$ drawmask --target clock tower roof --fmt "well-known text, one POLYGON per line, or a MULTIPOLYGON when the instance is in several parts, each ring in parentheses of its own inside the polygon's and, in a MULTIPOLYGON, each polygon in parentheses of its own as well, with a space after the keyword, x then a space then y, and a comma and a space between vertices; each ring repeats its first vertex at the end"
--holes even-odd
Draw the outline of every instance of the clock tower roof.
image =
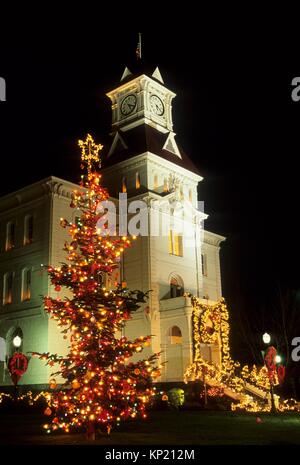
POLYGON ((181 148, 175 143, 174 133, 170 132, 164 133, 146 124, 134 127, 129 131, 118 130, 108 151, 103 154, 102 167, 105 168, 147 152, 149 152, 199 175, 199 170, 181 148))

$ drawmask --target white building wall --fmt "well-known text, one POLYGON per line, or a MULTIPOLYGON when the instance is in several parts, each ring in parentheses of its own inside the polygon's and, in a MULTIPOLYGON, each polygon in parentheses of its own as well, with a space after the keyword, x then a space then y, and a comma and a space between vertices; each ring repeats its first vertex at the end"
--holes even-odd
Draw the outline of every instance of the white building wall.
MULTIPOLYGON (((41 182, 16 193, 5 197, 0 202, 0 314, 0 336, 6 340, 8 355, 12 355, 12 346, 8 342, 9 337, 16 328, 20 328, 23 334, 23 341, 22 350, 30 359, 28 370, 20 380, 20 384, 44 383, 46 378, 46 369, 38 360, 31 358, 30 352, 35 351, 47 352, 48 347, 47 339, 48 327, 48 319, 44 312, 42 302, 42 295, 46 294, 48 286, 47 277, 42 271, 41 264, 49 261, 49 218, 50 199, 41 182), (12 304, 3 305, 3 277, 5 273, 13 270, 14 275, 12 304), (22 272, 24 268, 31 269, 31 297, 29 301, 22 301, 22 272), (7 221, 14 221, 16 226, 15 247, 9 251, 5 251, 7 221), (24 245, 24 221, 27 214, 33 215, 33 240, 31 244, 24 245)), ((5 362, 0 362, 0 385, 10 385, 11 381, 5 362)))
MULTIPOLYGON (((64 243, 70 239, 66 230, 60 227, 60 217, 75 221, 75 216, 80 216, 80 212, 70 208, 71 191, 79 186, 53 177, 22 190, 17 197, 15 193, 0 200, 0 337, 6 339, 8 334, 13 328, 20 327, 23 333, 24 341, 22 349, 24 353, 31 351, 56 353, 63 356, 67 350, 67 342, 58 330, 55 322, 50 321, 44 310, 41 296, 49 294, 63 298, 66 294, 65 289, 58 293, 50 285, 46 271, 42 272, 40 264, 57 265, 67 259, 63 249, 64 243), (13 304, 2 306, 3 286, 3 274, 12 269, 15 273, 13 304), (32 295, 30 302, 21 302, 21 274, 23 267, 32 267, 32 295), (34 240, 32 244, 23 247, 24 221, 25 215, 34 213, 34 240), (6 223, 12 219, 16 220, 16 247, 11 251, 5 253, 6 223)), ((152 346, 143 351, 142 356, 163 351, 161 358, 163 364, 161 381, 179 381, 185 369, 192 359, 192 337, 191 320, 192 310, 190 302, 186 297, 170 298, 170 275, 175 274, 182 278, 185 291, 201 296, 208 295, 211 301, 218 300, 222 296, 219 257, 219 247, 223 237, 205 231, 202 247, 200 243, 201 230, 197 230, 197 244, 192 240, 188 248, 184 247, 182 257, 169 254, 168 237, 138 237, 124 253, 124 279, 130 289, 151 290, 149 299, 125 326, 124 335, 131 339, 143 335, 153 335, 152 346), (168 330, 175 325, 180 328, 182 335, 182 344, 170 344, 168 330), (202 276, 201 253, 206 254, 207 276, 202 276)), ((47 384, 55 367, 46 368, 40 360, 31 358, 28 371, 21 380, 21 384, 47 384)), ((144 159, 140 164, 141 185, 143 181, 151 185, 153 181, 153 166, 146 170, 147 164, 144 159)), ((11 384, 4 362, 0 362, 0 384, 11 384)), ((149 222, 151 214, 151 206, 156 194, 145 194, 141 196, 147 202, 149 222)), ((190 188, 195 192, 195 180, 185 186, 185 193, 190 188)), ((136 165, 131 170, 133 174, 130 179, 135 183, 136 165)), ((161 214, 160 221, 165 221, 161 214)))

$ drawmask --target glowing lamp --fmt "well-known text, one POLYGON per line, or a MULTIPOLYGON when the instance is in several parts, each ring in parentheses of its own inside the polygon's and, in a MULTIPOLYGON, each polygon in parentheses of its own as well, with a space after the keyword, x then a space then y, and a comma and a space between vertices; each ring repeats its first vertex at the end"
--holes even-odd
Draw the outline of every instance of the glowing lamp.
POLYGON ((13 339, 13 343, 14 347, 19 348, 21 346, 22 342, 22 340, 20 336, 15 336, 13 339))
POLYGON ((282 359, 280 355, 276 355, 275 357, 275 361, 277 364, 281 363, 282 359))
POLYGON ((271 338, 270 334, 266 333, 264 333, 262 337, 263 341, 265 344, 269 344, 271 340, 271 338))

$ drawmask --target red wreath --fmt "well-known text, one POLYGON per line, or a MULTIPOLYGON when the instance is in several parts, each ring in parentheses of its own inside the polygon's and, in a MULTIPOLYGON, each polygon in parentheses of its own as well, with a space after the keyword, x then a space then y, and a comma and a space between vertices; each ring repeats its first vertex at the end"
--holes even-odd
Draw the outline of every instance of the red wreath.
POLYGON ((267 350, 264 358, 268 371, 268 376, 271 383, 272 383, 275 375, 276 369, 276 365, 275 358, 277 353, 276 349, 272 346, 270 346, 267 350))
POLYGON ((279 365, 277 369, 277 372, 279 384, 282 384, 285 378, 285 366, 281 365, 279 365))
POLYGON ((13 375, 19 379, 21 378, 21 377, 26 371, 28 367, 28 360, 26 356, 24 354, 20 353, 15 353, 9 360, 8 364, 8 368, 11 375, 13 375))

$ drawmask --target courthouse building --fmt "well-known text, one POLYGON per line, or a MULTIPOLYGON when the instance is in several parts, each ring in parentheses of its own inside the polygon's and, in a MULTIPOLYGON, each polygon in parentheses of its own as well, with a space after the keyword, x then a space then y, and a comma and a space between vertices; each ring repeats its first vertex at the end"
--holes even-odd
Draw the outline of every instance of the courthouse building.
MULTIPOLYGON (((198 169, 177 142, 173 126, 172 103, 175 94, 165 86, 159 69, 142 69, 136 74, 125 68, 121 81, 107 94, 111 101, 112 111, 111 143, 102 155, 103 186, 107 187, 112 198, 118 201, 120 192, 127 195, 129 208, 135 200, 142 200, 146 207, 149 234, 138 237, 124 254, 120 268, 107 282, 112 285, 115 279, 125 281, 130 289, 151 290, 149 299, 126 325, 125 336, 133 337, 152 334, 152 346, 145 349, 148 353, 162 351, 161 360, 164 364, 160 381, 179 381, 183 379, 184 370, 193 360, 192 309, 190 293, 212 303, 218 301, 222 297, 219 251, 223 236, 204 230, 204 220, 207 216, 198 205, 197 188, 202 179, 198 169), (154 221, 158 230, 154 235, 154 221), (182 229, 175 227, 179 224, 184 225, 182 229)), ((0 199, 0 349, 0 385, 11 385, 6 361, 15 350, 13 339, 17 334, 22 338, 19 350, 26 354, 31 351, 64 354, 67 348, 67 342, 59 332, 55 324, 44 311, 42 299, 44 295, 58 295, 50 284, 46 272, 42 271, 41 264, 57 265, 65 260, 64 243, 68 238, 66 231, 59 224, 62 217, 75 222, 80 213, 70 207, 72 190, 79 188, 76 184, 53 176, 49 177, 5 196, 0 199)), ((31 357, 27 373, 21 379, 20 384, 41 386, 48 383, 51 371, 39 360, 31 357)), ((203 354, 207 360, 219 362, 219 350, 217 346, 203 346, 203 354)), ((58 294, 63 298, 64 290, 58 294)))

